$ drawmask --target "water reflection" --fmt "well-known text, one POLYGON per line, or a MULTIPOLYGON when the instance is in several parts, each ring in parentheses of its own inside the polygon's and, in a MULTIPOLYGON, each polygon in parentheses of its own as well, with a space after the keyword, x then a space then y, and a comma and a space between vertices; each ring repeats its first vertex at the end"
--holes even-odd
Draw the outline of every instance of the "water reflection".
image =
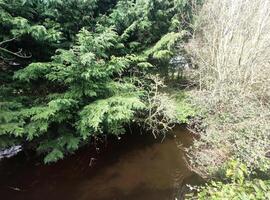
POLYGON ((103 144, 99 148, 103 150, 99 153, 90 148, 84 149, 69 157, 64 160, 52 165, 46 166, 42 165, 35 160, 27 161, 23 155, 4 161, 0 163, 0 193, 1 199, 24 200, 41 200, 45 199, 56 200, 62 199, 69 200, 165 200, 172 200, 177 196, 183 183, 194 181, 194 173, 191 172, 186 164, 183 153, 177 146, 181 143, 186 146, 190 144, 192 138, 188 132, 178 126, 172 135, 169 136, 160 144, 161 138, 155 141, 151 135, 145 135, 131 134, 119 140, 112 141, 107 144, 103 144))

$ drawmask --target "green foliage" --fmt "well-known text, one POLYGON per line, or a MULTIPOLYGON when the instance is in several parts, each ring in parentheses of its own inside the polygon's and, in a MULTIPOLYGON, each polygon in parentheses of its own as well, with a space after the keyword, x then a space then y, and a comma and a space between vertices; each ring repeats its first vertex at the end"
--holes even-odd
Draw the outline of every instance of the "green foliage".
MULTIPOLYGON (((123 125, 131 121, 136 110, 144 108, 144 104, 139 99, 140 92, 136 91, 136 87, 128 77, 121 80, 115 79, 130 65, 131 61, 125 57, 117 57, 111 54, 117 43, 117 33, 111 28, 102 28, 98 32, 94 33, 88 31, 84 28, 78 35, 77 43, 69 50, 60 50, 51 63, 33 63, 21 70, 17 71, 14 77, 22 81, 30 82, 42 79, 48 90, 46 93, 51 94, 44 98, 49 102, 44 106, 33 106, 28 109, 23 109, 18 112, 25 114, 25 118, 19 118, 22 123, 17 130, 4 128, 4 134, 12 134, 18 136, 24 136, 30 141, 46 133, 47 138, 50 145, 42 144, 43 148, 38 148, 44 151, 44 147, 51 149, 49 155, 45 158, 45 162, 53 161, 64 156, 59 153, 65 150, 70 151, 72 146, 76 149, 79 145, 73 145, 75 140, 63 140, 62 134, 55 138, 56 134, 50 133, 50 127, 60 127, 65 129, 80 140, 85 140, 96 134, 107 132, 114 134, 120 134, 124 132, 123 125), (51 85, 63 88, 63 92, 53 94, 49 87, 51 85), (56 144, 50 140, 57 140, 56 144)), ((39 101, 43 101, 44 97, 38 97, 39 101)))
POLYGON ((194 117, 198 115, 198 112, 194 106, 192 106, 188 99, 190 98, 183 92, 181 91, 175 91, 173 97, 176 103, 176 106, 177 120, 182 123, 188 123, 190 118, 194 117))
POLYGON ((117 135, 121 134, 125 132, 123 125, 131 121, 134 117, 134 111, 138 110, 142 110, 145 106, 138 97, 134 96, 126 95, 128 96, 114 96, 107 99, 98 100, 94 102, 89 105, 84 107, 80 114, 82 120, 79 123, 79 128, 80 132, 85 140, 91 133, 97 134, 104 131, 107 131, 113 134, 117 135))
POLYGON ((0 0, 0 45, 2 40, 6 43, 6 47, 0 48, 0 53, 1 57, 10 59, 10 58, 19 56, 11 53, 17 51, 13 49, 21 49, 39 59, 48 59, 53 53, 56 48, 63 47, 68 47, 74 40, 77 34, 82 27, 92 28, 96 22, 94 16, 98 16, 100 12, 104 12, 103 7, 99 7, 98 5, 102 6, 107 3, 106 8, 109 9, 116 3, 112 2, 108 4, 106 0, 70 0, 66 1, 60 0, 55 1, 51 0, 46 1, 42 0, 0 0), (7 43, 5 42, 13 38, 13 40, 7 43), (5 51, 7 49, 10 51, 5 51))
MULTIPOLYGON (((85 27, 89 28, 93 26, 94 19, 94 15, 98 15, 102 8, 98 7, 98 3, 107 2, 103 0, 67 0, 69 1, 61 0, 49 0, 46 5, 45 16, 51 19, 57 23, 61 24, 61 31, 65 39, 70 42, 75 39, 75 35, 79 32, 81 28, 85 27)), ((115 4, 113 3, 108 3, 109 7, 115 4)))
MULTIPOLYGON (((142 123, 151 109, 152 112, 159 106, 153 106, 147 99, 155 99, 162 108, 151 122, 151 127, 157 127, 158 121, 166 111, 166 98, 152 97, 153 93, 148 91, 154 79, 145 77, 145 74, 167 62, 173 54, 176 43, 184 39, 187 26, 180 21, 186 19, 189 11, 183 8, 190 2, 181 0, 152 0, 142 1, 120 0, 116 1, 100 0, 74 0, 40 1, 27 0, 15 1, 0 0, 1 18, 0 46, 1 59, 5 61, 5 66, 0 72, 0 94, 1 98, 0 103, 1 108, 0 121, 0 148, 17 143, 33 148, 40 153, 45 153, 45 163, 53 162, 63 158, 66 154, 74 151, 96 136, 103 134, 112 134, 117 135, 125 133, 125 126, 133 122, 142 123), (20 62, 21 66, 12 68, 8 64, 11 59, 20 62), (26 58, 26 53, 32 54, 25 66, 20 58, 26 58), (17 49, 23 49, 18 54, 17 49)), ((162 124, 166 124, 170 120, 168 115, 162 124)))
POLYGON ((263 200, 270 199, 270 180, 252 179, 249 176, 249 172, 247 166, 237 161, 232 161, 227 165, 226 175, 228 182, 226 183, 217 181, 213 181, 205 186, 199 188, 198 193, 196 196, 190 195, 188 199, 196 199, 203 200, 207 199, 212 200, 225 200, 229 199, 240 200, 244 199, 251 200, 263 200))
POLYGON ((27 38, 31 38, 33 40, 30 46, 33 48, 36 43, 44 47, 50 48, 53 44, 57 43, 61 40, 62 36, 59 24, 55 22, 51 23, 42 16, 46 9, 46 5, 42 0, 37 1, 25 0, 27 1, 18 0, 14 0, 10 1, 6 0, 0 0, 0 11, 1 15, 0 20, 0 43, 5 44, 2 48, 0 44, 0 57, 5 59, 9 59, 13 57, 26 57, 22 54, 18 53, 17 49, 23 49, 30 54, 32 53, 36 55, 34 49, 30 50, 26 45, 22 45, 27 38))
POLYGON ((148 55, 154 55, 154 54, 159 52, 160 51, 166 51, 166 50, 171 53, 173 51, 174 47, 174 46, 177 42, 177 41, 181 39, 185 36, 186 32, 187 31, 182 31, 184 32, 176 32, 178 33, 172 32, 165 34, 167 35, 162 36, 160 40, 151 48, 145 53, 148 55))
POLYGON ((190 119, 195 117, 199 115, 199 111, 193 104, 192 106, 190 96, 187 91, 180 90, 174 86, 171 86, 167 88, 166 87, 165 92, 169 94, 170 98, 174 103, 174 109, 173 111, 175 114, 176 121, 186 124, 192 121, 190 119))

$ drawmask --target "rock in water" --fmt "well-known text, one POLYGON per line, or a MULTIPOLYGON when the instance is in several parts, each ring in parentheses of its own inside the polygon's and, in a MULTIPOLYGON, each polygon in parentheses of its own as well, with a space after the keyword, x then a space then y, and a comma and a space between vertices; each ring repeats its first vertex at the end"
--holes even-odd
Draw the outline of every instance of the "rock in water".
POLYGON ((17 146, 13 146, 11 147, 6 149, 0 150, 0 160, 3 158, 8 158, 13 156, 20 152, 22 150, 22 146, 20 145, 15 145, 17 146))

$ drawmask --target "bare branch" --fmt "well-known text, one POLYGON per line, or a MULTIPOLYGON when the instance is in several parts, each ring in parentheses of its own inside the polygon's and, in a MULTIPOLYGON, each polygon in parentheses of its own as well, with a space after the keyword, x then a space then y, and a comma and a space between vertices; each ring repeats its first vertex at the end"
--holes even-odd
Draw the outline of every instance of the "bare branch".
POLYGON ((27 59, 32 57, 31 53, 30 55, 23 54, 21 49, 17 52, 13 52, 1 47, 0 46, 0 51, 1 51, 14 56, 20 58, 27 59))
POLYGON ((17 38, 10 38, 12 39, 5 40, 1 42, 0 41, 0 46, 6 43, 8 43, 15 40, 17 38))

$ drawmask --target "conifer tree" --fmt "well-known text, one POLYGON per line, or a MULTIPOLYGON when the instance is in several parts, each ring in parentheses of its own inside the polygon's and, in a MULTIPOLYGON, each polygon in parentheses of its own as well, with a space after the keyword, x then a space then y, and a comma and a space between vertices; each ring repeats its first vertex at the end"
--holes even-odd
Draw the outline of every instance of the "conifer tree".
POLYGON ((156 67, 166 67, 170 58, 174 55, 175 45, 186 37, 187 24, 182 22, 188 19, 188 14, 191 2, 183 0, 127 0, 111 1, 108 5, 106 0, 62 1, 41 1, 21 0, 15 1, 0 0, 1 18, 0 28, 6 27, 0 34, 1 41, 12 40, 1 53, 2 59, 6 61, 0 72, 0 110, 0 148, 18 143, 46 154, 44 161, 48 163, 63 158, 65 154, 75 151, 82 145, 87 144, 90 139, 105 134, 112 134, 117 135, 125 133, 125 126, 137 120, 142 122, 148 112, 149 108, 158 109, 145 100, 154 93, 148 92, 153 80, 144 76, 153 72, 156 67), (12 50, 23 47, 33 56, 27 60, 27 66, 15 67, 11 69, 8 65, 7 60, 12 59, 18 60, 18 55, 12 50), (47 58, 52 52, 46 52, 43 58, 32 52, 34 48, 27 49, 28 45, 34 43, 35 48, 51 47, 47 51, 60 47, 55 53, 51 60, 47 58))

